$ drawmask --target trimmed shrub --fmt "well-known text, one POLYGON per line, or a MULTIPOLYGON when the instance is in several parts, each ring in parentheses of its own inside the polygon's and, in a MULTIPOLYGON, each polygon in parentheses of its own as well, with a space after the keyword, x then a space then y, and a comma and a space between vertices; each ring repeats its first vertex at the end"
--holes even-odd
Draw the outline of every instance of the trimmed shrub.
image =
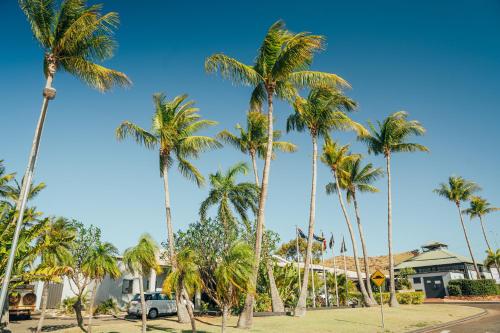
POLYGON ((448 283, 448 290, 450 290, 450 286, 457 286, 460 288, 462 296, 488 296, 497 294, 497 288, 495 280, 491 279, 474 280, 466 279, 460 279, 456 280, 453 280, 448 283))
MULTIPOLYGON (((420 291, 415 291, 417 292, 408 292, 396 293, 396 297, 399 303, 402 304, 422 304, 425 298, 425 294, 424 293, 420 291)), ((384 304, 388 304, 390 297, 390 293, 386 292, 388 293, 382 293, 382 297, 383 301, 384 304)), ((380 303, 380 299, 379 295, 374 295, 378 303, 379 305, 380 303)))
POLYGON ((448 292, 449 296, 462 296, 462 292, 460 286, 461 285, 455 284, 449 284, 448 287, 448 292))

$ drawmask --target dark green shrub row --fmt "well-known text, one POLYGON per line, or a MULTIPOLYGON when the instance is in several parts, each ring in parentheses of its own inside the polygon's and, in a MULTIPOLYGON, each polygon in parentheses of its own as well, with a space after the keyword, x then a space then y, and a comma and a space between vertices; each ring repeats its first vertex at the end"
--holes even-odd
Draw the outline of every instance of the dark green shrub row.
MULTIPOLYGON (((425 296, 424 292, 418 291, 414 291, 416 292, 406 292, 396 293, 396 297, 399 303, 402 304, 422 304, 425 298, 425 296)), ((390 297, 390 293, 386 292, 385 291, 382 295, 383 303, 386 304, 389 302, 390 297)), ((380 297, 378 293, 374 295, 378 303, 380 304, 380 297)))
POLYGON ((480 296, 497 295, 497 288, 495 280, 491 279, 476 280, 464 279, 459 279, 457 280, 451 280, 448 284, 448 293, 452 296, 457 296, 461 295, 466 296, 480 296))

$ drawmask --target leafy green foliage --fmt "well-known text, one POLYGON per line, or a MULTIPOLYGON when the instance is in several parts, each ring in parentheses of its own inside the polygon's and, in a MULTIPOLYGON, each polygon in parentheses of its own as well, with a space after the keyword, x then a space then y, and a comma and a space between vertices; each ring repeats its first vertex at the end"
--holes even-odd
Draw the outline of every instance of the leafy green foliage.
MULTIPOLYGON (((396 297, 397 299, 399 304, 422 304, 425 299, 425 295, 424 292, 418 291, 414 292, 402 292, 396 293, 396 297)), ((382 293, 382 297, 384 305, 389 303, 390 295, 390 293, 388 292, 384 292, 386 293, 382 293)), ((380 304, 380 298, 378 294, 375 296, 377 303, 380 304)))
POLYGON ((480 218, 483 216, 495 211, 499 211, 500 209, 500 208, 496 207, 492 207, 490 203, 485 199, 481 197, 477 196, 472 196, 470 199, 470 208, 463 210, 463 212, 470 216, 471 219, 476 218, 480 218))
POLYGON ((102 281, 106 275, 113 279, 118 278, 121 274, 117 261, 118 251, 116 247, 110 243, 106 242, 100 242, 91 249, 85 261, 82 266, 82 272, 91 279, 98 281, 102 281))
POLYGON ((484 263, 486 267, 490 268, 492 266, 497 265, 498 268, 498 263, 500 263, 500 249, 495 250, 497 251, 489 250, 486 251, 487 255, 487 258, 486 258, 484 263))
POLYGON ((439 187, 433 192, 457 204, 461 203, 460 202, 468 200, 474 193, 480 190, 480 187, 476 183, 467 180, 462 177, 458 176, 450 176, 447 183, 441 183, 439 187))
POLYGON ((106 315, 107 314, 114 314, 118 313, 119 309, 118 305, 115 299, 111 298, 110 298, 105 301, 99 303, 94 312, 94 315, 102 314, 106 315))
POLYGON ((83 310, 88 302, 88 293, 83 293, 81 297, 78 296, 68 297, 62 300, 60 307, 60 310, 65 314, 74 314, 75 312, 75 305, 78 301, 79 298, 81 298, 81 309, 83 310))
POLYGON ((448 292, 449 296, 462 296, 462 292, 460 286, 461 285, 455 284, 449 284, 448 287, 448 292))
MULTIPOLYGON (((345 274, 337 274, 337 286, 338 290, 339 302, 342 305, 346 305, 349 303, 346 301, 357 300, 359 297, 359 292, 355 284, 352 280, 347 279, 347 294, 348 300, 346 300, 346 278, 345 274)), ((327 271, 327 283, 328 293, 333 303, 336 299, 335 275, 327 271)))
POLYGON ((448 286, 458 286, 460 289, 463 296, 480 296, 497 295, 496 281, 492 279, 473 280, 465 279, 458 279, 456 280, 451 280, 448 284, 448 286))
POLYGON ((166 294, 170 294, 174 291, 184 289, 190 296, 194 295, 195 291, 203 289, 203 282, 198 264, 199 260, 196 258, 197 254, 192 248, 186 247, 177 253, 176 258, 177 267, 175 271, 170 272, 163 284, 163 290, 166 294))
POLYGON ((140 235, 140 237, 138 242, 136 246, 126 249, 123 255, 123 262, 131 273, 136 273, 142 276, 149 275, 152 269, 159 270, 158 260, 156 256, 159 250, 158 246, 151 236, 147 234, 140 235))

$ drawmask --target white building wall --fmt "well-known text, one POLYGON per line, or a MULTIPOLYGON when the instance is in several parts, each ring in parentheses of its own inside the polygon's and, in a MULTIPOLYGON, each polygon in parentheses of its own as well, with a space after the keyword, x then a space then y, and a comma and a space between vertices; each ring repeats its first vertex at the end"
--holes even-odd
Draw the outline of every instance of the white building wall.
POLYGON ((433 272, 431 273, 427 273, 410 275, 409 278, 412 284, 413 289, 423 291, 425 294, 424 277, 433 277, 440 276, 442 277, 446 296, 448 296, 448 285, 449 281, 457 279, 464 279, 464 273, 452 272, 433 272), (415 283, 413 280, 414 276, 416 278, 420 277, 420 283, 415 283))

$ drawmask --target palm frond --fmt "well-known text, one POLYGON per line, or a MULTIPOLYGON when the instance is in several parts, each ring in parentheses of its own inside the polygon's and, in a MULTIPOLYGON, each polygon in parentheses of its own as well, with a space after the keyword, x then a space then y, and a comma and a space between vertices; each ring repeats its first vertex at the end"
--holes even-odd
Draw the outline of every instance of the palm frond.
POLYGON ((205 64, 205 70, 209 73, 219 72, 223 78, 231 80, 233 83, 237 84, 250 85, 255 86, 261 82, 262 82, 262 77, 251 67, 223 54, 214 54, 206 59, 205 64))
POLYGON ((149 149, 155 148, 158 142, 158 140, 154 134, 150 133, 137 125, 132 123, 128 121, 125 121, 120 124, 120 126, 115 130, 116 138, 121 141, 130 135, 137 143, 142 145, 149 149))

